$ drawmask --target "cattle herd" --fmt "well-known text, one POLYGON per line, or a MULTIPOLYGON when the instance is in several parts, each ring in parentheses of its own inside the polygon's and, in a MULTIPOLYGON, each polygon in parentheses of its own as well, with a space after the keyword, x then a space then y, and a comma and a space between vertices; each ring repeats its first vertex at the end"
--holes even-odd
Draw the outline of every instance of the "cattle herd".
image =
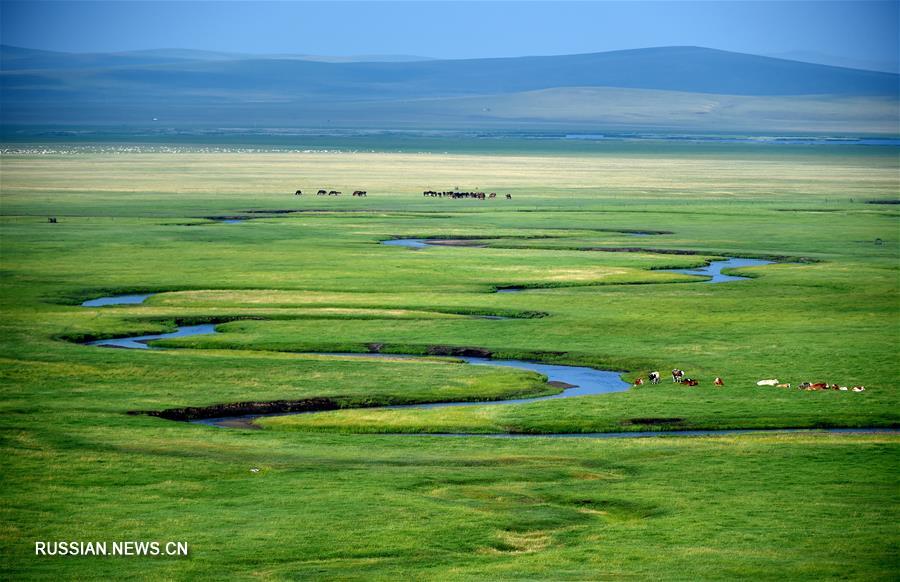
MULTIPOLYGON (((798 389, 807 391, 828 390, 861 392, 865 391, 865 386, 857 386, 849 387, 836 384, 804 382, 798 385, 798 389)), ((698 386, 700 382, 692 378, 685 377, 685 371, 678 369, 673 369, 671 373, 673 382, 688 386, 698 386)), ((777 379, 765 379, 757 382, 757 386, 772 386, 782 388, 790 388, 793 386, 789 383, 782 383, 777 379)), ((657 371, 648 372, 648 381, 652 384, 660 384, 661 374, 657 371)), ((716 377, 713 382, 715 386, 720 387, 724 386, 724 382, 721 377, 716 377)), ((644 385, 644 377, 638 377, 634 382, 634 386, 639 386, 644 385)))
MULTIPOLYGON (((803 382, 798 385, 799 390, 811 391, 826 390, 861 392, 865 391, 865 386, 855 386, 849 387, 836 384, 830 384, 823 382, 812 383, 810 382, 803 382)), ((789 383, 782 383, 777 379, 765 379, 757 382, 757 386, 772 386, 782 388, 790 388, 793 386, 789 383)))

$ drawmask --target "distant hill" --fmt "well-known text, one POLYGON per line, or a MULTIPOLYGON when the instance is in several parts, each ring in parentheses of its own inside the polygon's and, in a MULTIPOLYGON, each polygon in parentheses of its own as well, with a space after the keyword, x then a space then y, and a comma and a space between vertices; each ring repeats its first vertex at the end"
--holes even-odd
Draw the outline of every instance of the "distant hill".
POLYGON ((866 117, 865 130, 896 132, 900 75, 793 61, 696 47, 665 47, 575 55, 456 60, 405 60, 419 57, 385 57, 386 61, 334 62, 329 58, 298 55, 259 56, 170 49, 111 54, 77 55, 3 46, 0 52, 3 123, 146 123, 147 116, 186 123, 239 124, 262 119, 283 125, 317 122, 338 124, 380 113, 379 123, 420 123, 470 123, 535 124, 546 123, 609 124, 709 124, 712 117, 731 127, 771 129, 805 126, 811 130, 850 126, 866 117), (459 99, 484 100, 480 116, 460 112, 459 99), (797 107, 803 98, 820 104, 813 111, 797 107), (675 92, 680 95, 674 103, 658 97, 659 92, 675 92), (681 105, 688 102, 700 104, 696 113, 687 115, 681 105), (631 104, 620 100, 630 91, 642 96, 631 104), (860 111, 872 105, 868 115, 860 111))
POLYGON ((136 65, 172 64, 190 61, 232 61, 265 59, 290 60, 303 60, 321 62, 410 62, 434 60, 429 57, 406 55, 363 55, 341 56, 294 54, 256 55, 252 54, 197 50, 193 49, 161 49, 141 50, 107 53, 69 53, 31 49, 0 44, 0 70, 8 71, 19 70, 43 70, 116 67, 136 65))

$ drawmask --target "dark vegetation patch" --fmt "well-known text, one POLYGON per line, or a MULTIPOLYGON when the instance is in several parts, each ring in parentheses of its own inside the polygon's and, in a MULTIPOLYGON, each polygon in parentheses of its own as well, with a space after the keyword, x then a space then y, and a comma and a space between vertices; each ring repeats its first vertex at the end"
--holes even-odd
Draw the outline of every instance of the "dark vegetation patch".
POLYGON ((630 234, 641 235, 663 235, 674 234, 675 231, 651 229, 637 229, 615 228, 571 227, 532 227, 543 230, 583 232, 604 232, 630 234))
POLYGON ((712 251, 705 251, 681 249, 668 249, 641 247, 582 247, 577 250, 601 252, 628 252, 657 254, 690 255, 733 257, 755 259, 768 260, 778 262, 804 263, 806 264, 822 262, 818 259, 807 257, 800 257, 783 255, 743 253, 712 251))
POLYGON ((780 208, 775 210, 779 212, 804 212, 815 213, 838 212, 850 212, 846 209, 833 209, 799 208, 780 208))
POLYGON ((546 381, 546 385, 558 388, 567 389, 577 387, 577 385, 571 384, 566 382, 554 380, 546 381))
MULTIPOLYGON (((572 354, 562 351, 500 351, 479 347, 466 346, 432 345, 425 346, 410 344, 369 343, 364 345, 368 352, 378 354, 417 355, 446 356, 455 357, 474 357, 491 358, 499 360, 513 359, 549 363, 563 363, 572 354)), ((577 363, 572 363, 568 365, 589 366, 596 366, 593 362, 583 359, 578 359, 577 363)), ((599 369, 608 369, 601 366, 599 369)))
POLYGON ((895 205, 900 204, 900 199, 887 199, 883 200, 870 200, 866 201, 866 204, 889 205, 895 205))
POLYGON ((435 345, 429 345, 426 351, 428 355, 449 356, 456 356, 477 357, 490 358, 493 352, 484 348, 457 346, 435 345))
POLYGON ((192 407, 174 408, 157 411, 127 411, 128 415, 145 415, 180 421, 188 421, 215 418, 237 416, 305 412, 335 410, 341 407, 338 401, 328 398, 317 397, 308 399, 294 400, 254 401, 219 404, 201 407, 192 407))
MULTIPOLYGON (((261 217, 258 217, 242 215, 215 215, 213 216, 207 216, 195 217, 193 218, 208 220, 213 221, 238 220, 250 220, 261 217)), ((185 226, 192 226, 204 223, 186 223, 185 226)))
POLYGON ((389 240, 396 240, 417 239, 425 241, 429 244, 436 245, 457 245, 466 242, 488 241, 499 240, 529 240, 552 239, 566 238, 565 236, 553 235, 450 235, 427 235, 423 236, 403 235, 393 235, 389 240))
POLYGON ((627 426, 632 425, 652 425, 652 426, 681 424, 685 422, 685 418, 675 417, 640 417, 623 420, 622 424, 627 426))

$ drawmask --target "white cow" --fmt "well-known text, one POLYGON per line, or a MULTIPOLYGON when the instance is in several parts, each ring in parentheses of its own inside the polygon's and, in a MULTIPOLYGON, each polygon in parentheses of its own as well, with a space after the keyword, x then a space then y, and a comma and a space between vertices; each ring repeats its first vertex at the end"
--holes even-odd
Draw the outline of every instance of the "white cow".
POLYGON ((766 380, 761 380, 757 382, 757 386, 775 386, 779 384, 780 383, 778 379, 764 379, 766 380))

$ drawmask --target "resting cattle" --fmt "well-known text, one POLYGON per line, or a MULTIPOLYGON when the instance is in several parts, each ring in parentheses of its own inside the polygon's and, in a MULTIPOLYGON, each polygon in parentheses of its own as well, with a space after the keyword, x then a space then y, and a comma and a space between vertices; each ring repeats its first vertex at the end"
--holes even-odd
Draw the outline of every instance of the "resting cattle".
POLYGON ((853 392, 860 392, 865 391, 865 387, 863 386, 856 386, 852 387, 852 389, 853 392))
POLYGON ((775 386, 780 383, 778 379, 767 379, 765 380, 761 380, 757 382, 757 386, 775 386))
POLYGON ((679 369, 673 369, 671 373, 672 373, 673 384, 674 383, 676 383, 681 382, 684 376, 684 371, 679 369))
POLYGON ((776 384, 776 387, 783 388, 791 388, 791 384, 789 383, 782 383, 780 384, 776 384))
POLYGON ((633 385, 636 386, 640 386, 644 384, 644 381, 642 377, 640 377, 635 380, 633 385))
POLYGON ((649 373, 649 379, 652 384, 659 384, 660 380, 660 375, 658 371, 654 371, 649 373))
POLYGON ((721 377, 716 377, 714 381, 714 385, 717 386, 724 386, 724 382, 721 377))
POLYGON ((689 387, 698 386, 700 382, 696 380, 691 378, 685 378, 682 382, 681 381, 682 385, 691 386, 689 387))

